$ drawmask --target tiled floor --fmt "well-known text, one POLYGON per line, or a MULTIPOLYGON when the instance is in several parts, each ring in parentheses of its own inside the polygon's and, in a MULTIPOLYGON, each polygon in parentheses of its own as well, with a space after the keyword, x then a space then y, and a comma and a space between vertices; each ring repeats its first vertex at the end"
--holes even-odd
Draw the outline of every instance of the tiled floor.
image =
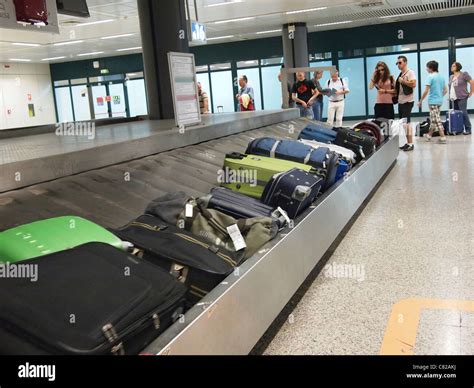
MULTIPOLYGON (((328 266, 319 275, 266 349, 265 354, 379 354, 393 305, 398 301, 410 298, 420 298, 462 300, 474 300, 474 144, 471 136, 448 137, 448 145, 429 144, 422 140, 417 141, 415 153, 401 153, 396 166, 361 214, 328 262, 328 266), (335 272, 340 276, 329 276, 335 272)), ((449 310, 422 310, 413 349, 413 354, 474 354, 474 313, 449 310)))

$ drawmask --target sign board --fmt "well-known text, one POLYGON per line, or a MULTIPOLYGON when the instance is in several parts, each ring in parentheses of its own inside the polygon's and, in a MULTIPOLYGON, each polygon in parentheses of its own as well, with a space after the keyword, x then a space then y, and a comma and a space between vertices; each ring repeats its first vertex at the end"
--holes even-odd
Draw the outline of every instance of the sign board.
MULTIPOLYGON (((21 30, 59 34, 59 27, 57 11, 56 0, 45 0, 47 13, 47 24, 31 24, 20 22, 16 19, 25 19, 21 16, 22 12, 17 13, 14 2, 14 0, 0 0, 0 28, 21 30)), ((26 9, 31 12, 32 11, 27 8, 26 9)), ((28 2, 22 2, 26 4, 28 2)))
POLYGON ((191 37, 190 41, 194 43, 200 44, 204 44, 207 43, 206 29, 204 25, 196 21, 191 21, 191 37))
POLYGON ((201 124, 201 119, 200 108, 197 85, 195 66, 194 54, 169 52, 168 57, 169 68, 176 123, 178 127, 196 124, 201 124))

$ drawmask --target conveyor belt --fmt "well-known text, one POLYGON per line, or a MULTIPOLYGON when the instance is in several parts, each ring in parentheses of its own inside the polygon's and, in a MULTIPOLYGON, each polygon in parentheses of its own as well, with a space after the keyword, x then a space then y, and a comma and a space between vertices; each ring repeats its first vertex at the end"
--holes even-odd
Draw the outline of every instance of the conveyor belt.
POLYGON ((299 132, 307 124, 305 120, 299 119, 269 126, 166 152, 136 160, 35 185, 27 188, 0 194, 0 230, 50 217, 69 215, 81 216, 107 227, 119 227, 142 213, 148 202, 164 193, 181 190, 191 195, 198 196, 207 194, 213 186, 217 186, 217 171, 222 167, 225 154, 231 152, 243 152, 251 139, 264 136, 283 138, 295 138, 299 132), (290 133, 290 125, 294 132, 290 133))

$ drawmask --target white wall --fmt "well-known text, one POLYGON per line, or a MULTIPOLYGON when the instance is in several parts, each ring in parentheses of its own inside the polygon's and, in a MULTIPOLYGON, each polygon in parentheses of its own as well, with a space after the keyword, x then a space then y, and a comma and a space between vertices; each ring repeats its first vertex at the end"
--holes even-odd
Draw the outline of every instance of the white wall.
POLYGON ((49 65, 45 64, 13 63, 0 63, 0 130, 23 127, 51 124, 56 123, 53 93, 49 65), (35 117, 29 117, 28 104, 34 104, 35 117), (31 101, 27 100, 30 93, 31 101))

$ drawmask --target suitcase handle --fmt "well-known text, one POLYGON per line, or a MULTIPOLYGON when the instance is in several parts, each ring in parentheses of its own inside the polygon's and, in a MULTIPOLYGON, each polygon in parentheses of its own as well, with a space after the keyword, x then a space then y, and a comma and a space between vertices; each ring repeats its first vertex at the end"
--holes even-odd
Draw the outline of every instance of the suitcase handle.
POLYGON ((237 152, 233 152, 229 154, 226 154, 226 158, 234 159, 238 159, 241 160, 245 158, 246 156, 247 155, 237 152))

